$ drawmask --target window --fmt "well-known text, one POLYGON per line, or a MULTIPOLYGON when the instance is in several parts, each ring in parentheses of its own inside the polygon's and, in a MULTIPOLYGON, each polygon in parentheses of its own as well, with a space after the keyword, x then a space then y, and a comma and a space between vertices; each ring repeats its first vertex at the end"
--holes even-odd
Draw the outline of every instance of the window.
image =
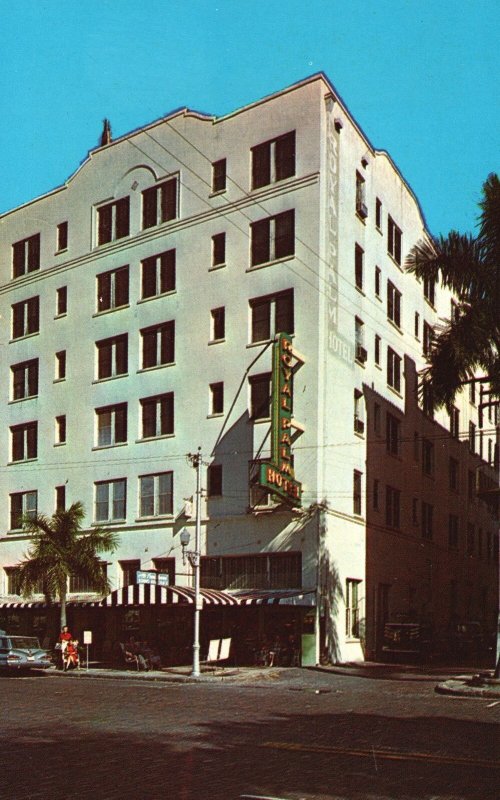
POLYGON ((355 282, 356 288, 363 290, 363 268, 364 252, 362 248, 357 244, 355 246, 355 282))
POLYGON ((66 378, 66 351, 60 351, 55 354, 55 380, 62 380, 66 378))
POLYGON ((145 439, 174 434, 174 394, 171 392, 142 399, 140 401, 142 412, 142 438, 145 439))
POLYGON ((24 301, 17 303, 12 306, 12 338, 15 339, 39 332, 39 297, 37 296, 24 301))
POLYGON ((11 437, 11 450, 13 462, 22 461, 37 458, 37 422, 32 422, 10 427, 11 437))
POLYGON ((250 300, 251 320, 251 343, 267 341, 279 332, 294 334, 294 300, 293 289, 277 294, 250 300))
POLYGON ((377 511, 379 510, 379 485, 380 483, 378 479, 374 479, 373 484, 373 509, 377 511))
POLYGON ((122 586, 124 587, 136 584, 136 573, 141 569, 141 563, 139 559, 135 559, 131 560, 125 560, 119 561, 120 566, 122 573, 122 586))
POLYGON ((421 515, 422 519, 421 524, 421 532, 422 538, 428 540, 432 540, 433 536, 433 506, 427 502, 423 501, 421 507, 421 515))
POLYGON ((374 345, 374 360, 376 365, 380 366, 381 350, 381 337, 377 334, 375 334, 374 345))
POLYGON ((380 435, 381 423, 381 408, 378 403, 374 403, 373 412, 374 410, 374 432, 378 435, 380 435))
POLYGON ((222 341, 225 337, 225 307, 219 307, 221 308, 212 309, 210 313, 211 315, 211 326, 210 335, 211 341, 222 341))
POLYGON ((38 359, 33 359, 28 361, 19 363, 11 366, 12 384, 12 400, 18 400, 36 396, 38 392, 39 364, 38 359))
POLYGON ((459 426, 460 424, 460 412, 458 408, 452 407, 450 414, 450 432, 451 436, 457 439, 459 438, 459 434, 460 430, 459 426))
POLYGON ((424 277, 423 282, 423 290, 425 299, 429 302, 431 306, 435 306, 435 285, 436 283, 434 277, 424 277))
POLYGON ((205 588, 218 589, 263 589, 302 588, 302 568, 300 552, 279 553, 268 553, 239 556, 213 556, 201 558, 201 586, 205 588))
POLYGON ((466 553, 470 556, 474 554, 475 546, 475 529, 474 524, 468 522, 467 527, 467 534, 466 549, 466 553))
POLYGON ((144 369, 173 363, 175 359, 175 321, 170 321, 141 330, 142 342, 142 368, 144 369))
MULTIPOLYGON (((95 586, 89 578, 78 575, 69 575, 69 593, 86 593, 95 592, 95 586)), ((107 574, 107 563, 100 561, 99 566, 105 578, 107 574)))
POLYGON ((400 434, 401 422, 392 414, 387 411, 386 418, 386 448, 388 453, 392 455, 400 455, 400 444, 401 438, 400 434))
POLYGON ((271 372, 249 377, 250 387, 250 416, 252 420, 269 419, 271 412, 271 372))
POLYGON ((55 417, 55 440, 56 444, 62 444, 66 443, 66 415, 61 415, 55 417))
POLYGON ((378 230, 381 230, 382 226, 382 204, 381 200, 377 197, 375 203, 375 223, 378 230))
POLYGON ((97 311, 102 312, 127 305, 129 301, 129 267, 125 266, 118 269, 99 274, 97 277, 97 311))
POLYGON ((450 513, 448 521, 448 545, 450 549, 458 549, 459 540, 458 523, 458 517, 450 513))
POLYGON ((169 575, 169 584, 173 585, 175 582, 175 558, 170 558, 154 558, 153 561, 154 567, 159 574, 165 575, 169 575))
POLYGON ((476 405, 476 384, 474 380, 472 380, 469 385, 469 400, 472 405, 476 405))
POLYGON ((365 190, 365 179, 357 170, 356 175, 356 212, 359 217, 364 220, 368 215, 368 211, 366 203, 365 190))
POLYGON ((143 206, 143 229, 150 228, 162 223, 176 219, 178 215, 178 181, 176 176, 156 186, 150 188, 142 192, 143 206))
POLYGON ((57 252, 65 251, 68 247, 68 223, 69 222, 65 221, 57 225, 57 252))
POLYGON ((424 356, 428 357, 430 355, 431 351, 433 336, 433 330, 431 325, 424 321, 423 326, 423 352, 424 356))
POLYGON ((96 342, 97 354, 97 375, 99 380, 126 374, 128 369, 128 338, 126 333, 118 336, 96 342))
POLYGON ((454 491, 458 491, 459 477, 459 462, 450 456, 449 461, 449 488, 454 491))
POLYGON ((400 524, 400 490, 394 488, 390 486, 386 486, 386 525, 399 530, 400 524))
POLYGON ((430 440, 423 438, 422 441, 422 471, 424 475, 432 476, 434 472, 434 445, 430 440))
POLYGON ((223 192, 226 188, 226 182, 227 170, 226 159, 224 158, 212 163, 212 193, 223 192))
POLYGON ((419 339, 420 333, 420 316, 418 312, 415 312, 414 319, 414 334, 416 339, 419 339))
POLYGON ((55 486, 55 510, 58 511, 65 510, 66 506, 66 485, 55 486))
POLYGON ((98 242, 98 246, 124 237, 129 236, 129 197, 125 197, 115 201, 104 205, 97 209, 97 222, 98 230, 97 234, 98 242))
POLYGON ((207 497, 211 497, 222 496, 222 465, 218 464, 212 464, 208 467, 207 474, 207 497))
POLYGON ((401 293, 396 288, 392 282, 388 280, 387 285, 387 313, 388 319, 395 323, 395 324, 399 329, 401 326, 401 293))
POLYGON ((469 501, 473 501, 475 497, 475 490, 476 486, 475 475, 474 471, 468 469, 468 497, 469 501))
POLYGON ((377 265, 375 268, 375 293, 376 297, 380 299, 381 289, 381 270, 377 265))
POLYGON ((355 388, 354 393, 354 431, 359 434, 364 434, 365 425, 364 420, 364 405, 363 392, 355 388))
POLYGON ((56 316, 64 316, 67 312, 67 287, 65 286, 57 289, 56 296, 56 316))
POLYGON ((126 516, 126 479, 113 480, 95 483, 95 522, 109 522, 117 520, 124 520, 126 516))
POLYGON ((470 421, 469 424, 469 449, 471 453, 475 453, 476 449, 476 426, 474 422, 470 421))
POLYGON ((154 474, 144 475, 139 477, 140 498, 140 517, 153 517, 173 514, 173 472, 165 472, 154 474))
POLYGON ((357 515, 361 515, 362 511, 362 473, 354 469, 353 474, 353 514, 357 515))
POLYGON ((413 456, 415 461, 417 462, 419 461, 420 449, 420 437, 418 432, 414 432, 413 445, 413 456))
POLYGON ((9 595, 15 595, 20 596, 21 592, 20 577, 20 567, 5 567, 4 569, 6 576, 6 593, 9 595))
POLYGON ((295 251, 295 210, 290 210, 261 220, 251 224, 251 266, 263 264, 278 259, 293 256, 295 251))
POLYGON ((29 491, 25 492, 14 493, 10 495, 10 530, 20 529, 22 526, 22 516, 28 516, 33 519, 37 513, 37 491, 29 491))
POLYGON ((219 382, 210 384, 210 415, 219 415, 223 413, 224 407, 224 386, 223 382, 219 382))
POLYGON ((40 233, 37 234, 13 244, 12 249, 13 279, 34 271, 39 270, 40 266, 40 233))
POLYGON ((295 130, 273 140, 262 143, 252 148, 251 152, 252 158, 252 189, 256 189, 295 175, 295 130))
POLYGON ((216 234, 212 238, 212 267, 221 266, 225 264, 226 257, 225 253, 226 245, 226 236, 225 232, 216 234))
POLYGON ((359 589, 361 582, 360 580, 346 579, 346 638, 359 638, 359 625, 360 619, 359 596, 359 589))
POLYGON ((398 226, 395 223, 392 217, 388 216, 388 253, 393 257, 397 264, 401 265, 401 255, 402 233, 398 226))
POLYGON ((401 390, 401 359, 396 352, 392 350, 389 346, 387 349, 387 384, 398 392, 401 390))
POLYGON ((423 413, 431 419, 435 418, 434 417, 434 408, 433 389, 432 384, 429 380, 425 380, 422 385, 422 407, 423 413))
POLYGON ((142 283, 141 298, 144 299, 161 295, 175 290, 176 284, 176 253, 175 248, 160 254, 144 259, 141 266, 142 270, 142 283))
POLYGON ((105 447, 127 442, 127 404, 123 403, 96 409, 96 425, 97 447, 105 447))
POLYGON ((364 322, 360 318, 356 317, 355 320, 355 360, 363 364, 367 361, 367 352, 364 346, 364 322))

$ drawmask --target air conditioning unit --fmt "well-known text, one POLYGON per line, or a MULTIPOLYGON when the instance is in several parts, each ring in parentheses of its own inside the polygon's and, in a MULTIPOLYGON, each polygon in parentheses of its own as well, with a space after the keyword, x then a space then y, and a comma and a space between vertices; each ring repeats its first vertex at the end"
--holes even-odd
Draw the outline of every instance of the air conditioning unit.
POLYGON ((176 520, 184 518, 190 519, 193 515, 193 502, 192 498, 184 499, 184 504, 179 512, 176 516, 176 520))
POLYGON ((367 351, 363 346, 357 345, 356 348, 356 360, 364 364, 367 360, 368 355, 367 351))
POLYGON ((362 219, 366 219, 368 215, 368 209, 365 203, 361 202, 357 204, 357 209, 356 209, 358 214, 362 219))
POLYGON ((357 417, 355 417, 354 422, 354 428, 355 432, 359 434, 363 434, 365 428, 364 421, 360 419, 357 417))

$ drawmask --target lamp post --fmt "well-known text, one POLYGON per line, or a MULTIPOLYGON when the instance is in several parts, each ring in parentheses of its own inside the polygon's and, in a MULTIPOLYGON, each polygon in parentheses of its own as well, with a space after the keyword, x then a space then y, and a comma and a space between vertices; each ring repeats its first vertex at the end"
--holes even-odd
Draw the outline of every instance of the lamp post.
POLYGON ((200 674, 200 660, 199 656, 200 646, 200 613, 202 606, 202 601, 200 593, 200 560, 201 538, 201 469, 202 459, 199 447, 197 454, 188 454, 188 458, 196 470, 197 479, 196 482, 196 511, 195 542, 194 551, 185 550, 190 543, 190 532, 184 527, 180 533, 180 540, 182 548, 183 558, 183 564, 187 555, 194 572, 194 622, 193 645, 193 662, 192 675, 197 678, 200 674))

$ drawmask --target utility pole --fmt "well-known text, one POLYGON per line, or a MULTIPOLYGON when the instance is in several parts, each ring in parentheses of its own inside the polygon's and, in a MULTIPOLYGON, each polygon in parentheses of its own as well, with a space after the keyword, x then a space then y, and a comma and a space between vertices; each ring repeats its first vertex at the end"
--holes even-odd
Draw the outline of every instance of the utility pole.
POLYGON ((200 674, 200 659, 199 655, 200 647, 200 613, 201 609, 200 582, 201 534, 201 469, 202 463, 201 448, 199 447, 197 453, 193 454, 189 453, 187 457, 196 471, 196 504, 195 545, 194 550, 190 555, 190 562, 193 568, 194 574, 194 600, 195 604, 194 613, 193 656, 193 662, 192 675, 197 678, 200 674))

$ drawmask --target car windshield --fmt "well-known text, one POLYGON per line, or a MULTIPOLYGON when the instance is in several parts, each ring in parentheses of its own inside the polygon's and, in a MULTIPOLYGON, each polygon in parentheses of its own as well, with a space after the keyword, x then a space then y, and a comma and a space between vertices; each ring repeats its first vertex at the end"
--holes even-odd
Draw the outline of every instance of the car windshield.
POLYGON ((11 647, 17 649, 39 649, 40 647, 38 640, 34 637, 26 637, 17 636, 13 637, 10 637, 11 643, 11 647))

